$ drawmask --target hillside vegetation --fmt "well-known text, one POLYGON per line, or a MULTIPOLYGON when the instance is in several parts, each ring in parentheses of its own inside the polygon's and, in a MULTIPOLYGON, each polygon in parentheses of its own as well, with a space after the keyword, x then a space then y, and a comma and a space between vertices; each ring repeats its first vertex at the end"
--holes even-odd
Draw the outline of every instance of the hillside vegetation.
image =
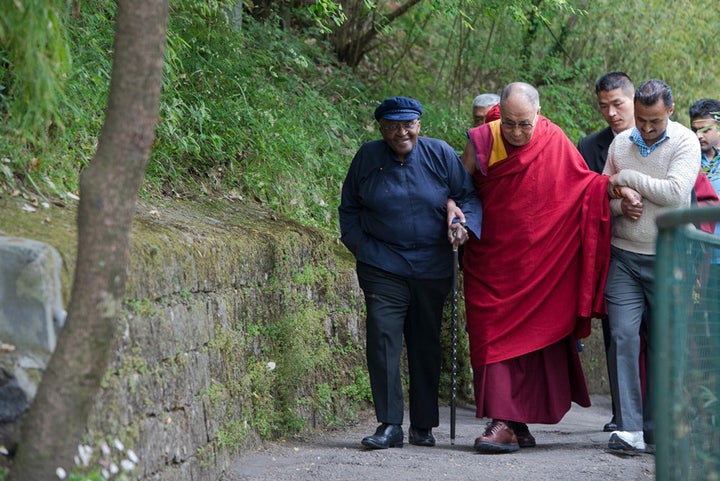
MULTIPOLYGON (((248 16, 241 25, 230 22, 221 10, 202 12, 191 8, 175 10, 171 20, 162 103, 154 148, 143 192, 144 196, 166 195, 178 199, 240 199, 263 204, 312 225, 330 228, 334 223, 334 198, 338 196, 339 180, 353 152, 363 139, 373 136, 367 109, 375 100, 347 70, 337 66, 319 42, 290 35, 268 23, 260 24, 248 16)), ((21 194, 29 201, 61 204, 78 192, 78 174, 92 158, 103 119, 112 62, 113 16, 112 2, 95 2, 67 25, 73 53, 72 74, 67 78, 65 95, 44 137, 22 141, 21 132, 0 137, 3 161, 5 193, 21 194)))
MULTIPOLYGON (((543 113, 559 124, 573 141, 603 125, 594 105, 592 86, 596 77, 608 70, 625 70, 639 83, 652 76, 666 80, 675 90, 678 120, 687 122, 687 108, 697 97, 718 95, 718 80, 712 68, 713 57, 702 55, 720 28, 710 12, 688 1, 672 2, 554 1, 414 2, 412 8, 376 34, 360 61, 351 68, 337 59, 341 29, 332 21, 338 11, 317 9, 339 5, 332 2, 259 2, 253 7, 230 0, 211 1, 177 0, 172 2, 162 104, 153 152, 142 194, 194 201, 232 199, 259 203, 336 236, 339 188, 352 156, 362 142, 379 137, 371 112, 383 97, 400 94, 417 97, 424 105, 423 134, 444 139, 461 151, 470 121, 470 102, 479 92, 498 91, 509 81, 524 80, 539 86, 543 113), (686 11, 667 22, 668 13, 686 11), (700 46, 697 56, 690 48, 700 46)), ((111 72, 115 1, 68 2, 23 1, 35 15, 23 16, 14 10, 18 3, 6 2, 9 14, 0 19, 0 116, 0 199, 21 199, 30 206, 63 205, 78 196, 78 176, 94 155, 103 118, 111 72)), ((399 3, 342 1, 347 25, 364 25, 361 21, 393 14, 399 3)))

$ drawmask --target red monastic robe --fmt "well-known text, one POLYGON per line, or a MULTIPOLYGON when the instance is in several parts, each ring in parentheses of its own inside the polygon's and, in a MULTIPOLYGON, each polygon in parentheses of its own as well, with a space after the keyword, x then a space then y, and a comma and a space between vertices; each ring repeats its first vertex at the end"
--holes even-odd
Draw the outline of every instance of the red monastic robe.
MULTIPOLYGON (((473 370, 483 375, 488 365, 517 358, 554 346, 552 351, 565 357, 566 348, 556 346, 561 341, 586 337, 590 332, 590 318, 605 315, 604 289, 610 257, 610 211, 607 190, 608 177, 590 171, 579 152, 560 129, 546 118, 539 116, 531 142, 521 147, 506 145, 502 140, 499 120, 468 130, 478 163, 473 182, 484 207, 481 239, 472 238, 466 245, 463 261, 467 322, 473 370)), ((523 403, 546 394, 535 392, 519 396, 523 403)), ((570 371, 576 371, 580 363, 575 352, 575 359, 569 359, 570 371)), ((500 417, 484 411, 480 407, 485 401, 479 399, 478 416, 500 417)), ((523 420, 520 413, 515 421, 545 422, 546 417, 523 420)), ((579 372, 570 373, 585 385, 581 367, 579 372)), ((484 395, 489 390, 477 385, 476 394, 484 395)), ((504 372, 513 374, 505 365, 504 372)))

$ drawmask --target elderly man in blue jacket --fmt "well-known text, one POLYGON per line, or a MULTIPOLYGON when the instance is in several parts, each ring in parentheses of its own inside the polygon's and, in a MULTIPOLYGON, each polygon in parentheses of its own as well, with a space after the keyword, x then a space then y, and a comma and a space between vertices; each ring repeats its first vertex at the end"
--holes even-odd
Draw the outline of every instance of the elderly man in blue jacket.
POLYGON ((403 337, 406 343, 409 374, 409 443, 421 446, 435 446, 432 428, 439 425, 438 394, 441 361, 440 332, 443 306, 452 285, 453 261, 451 244, 460 245, 468 238, 468 230, 480 236, 481 208, 470 178, 455 151, 445 141, 420 136, 422 105, 417 100, 406 97, 392 97, 383 101, 374 112, 383 139, 365 143, 354 156, 343 185, 339 213, 342 243, 355 255, 357 276, 365 297, 367 316, 367 360, 376 415, 380 425, 374 434, 364 438, 361 443, 372 450, 403 446, 404 434, 402 429, 404 410, 400 365, 403 337), (463 223, 447 223, 446 200, 452 198, 464 214, 463 223))

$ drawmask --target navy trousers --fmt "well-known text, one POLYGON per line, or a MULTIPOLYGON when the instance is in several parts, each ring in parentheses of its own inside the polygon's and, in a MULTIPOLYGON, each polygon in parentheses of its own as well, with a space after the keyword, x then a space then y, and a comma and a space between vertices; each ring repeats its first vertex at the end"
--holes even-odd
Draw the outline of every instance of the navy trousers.
POLYGON ((439 423, 438 394, 441 360, 440 335, 443 307, 452 283, 452 279, 427 280, 402 277, 363 263, 357 263, 357 272, 359 283, 364 292, 367 314, 367 331, 366 354, 373 398, 377 420, 382 423, 403 424, 404 404, 400 363, 404 337, 407 352, 409 379, 409 409, 411 425, 420 428, 436 427, 439 423))

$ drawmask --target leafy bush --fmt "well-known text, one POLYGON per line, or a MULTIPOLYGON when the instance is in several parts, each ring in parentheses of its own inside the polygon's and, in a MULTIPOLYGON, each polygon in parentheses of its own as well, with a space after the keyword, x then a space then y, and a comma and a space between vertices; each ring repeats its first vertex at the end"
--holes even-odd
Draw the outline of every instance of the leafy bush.
POLYGON ((157 134, 157 143, 148 172, 151 181, 162 182, 157 188, 166 194, 177 196, 220 195, 260 202, 276 210, 316 226, 329 227, 335 224, 335 210, 339 187, 337 181, 347 168, 348 156, 356 147, 354 122, 363 103, 349 76, 330 64, 317 65, 320 50, 312 42, 290 41, 282 31, 250 21, 243 24, 241 32, 229 22, 204 35, 215 37, 199 39, 189 26, 181 39, 171 35, 168 78, 157 134), (318 68, 328 70, 333 77, 319 77, 318 68), (320 95, 321 88, 331 92, 329 99, 320 95))
MULTIPOLYGON (((168 38, 166 73, 154 148, 149 164, 143 196, 168 195, 181 199, 224 198, 258 202, 309 225, 336 231, 336 214, 340 183, 354 152, 363 140, 370 117, 366 91, 349 70, 334 64, 326 47, 315 39, 292 37, 269 22, 261 24, 248 17, 239 22, 227 13, 233 1, 201 3, 188 0, 173 2, 168 38)), ((79 173, 92 159, 104 117, 111 71, 115 2, 99 0, 83 7, 75 22, 68 25, 75 68, 66 83, 65 100, 59 109, 64 128, 50 131, 48 142, 37 146, 0 135, 0 154, 7 167, 3 184, 8 192, 18 188, 62 200, 69 193, 77 194, 79 173)))
MULTIPOLYGON (((619 6, 609 2, 593 2, 584 13, 559 0, 538 4, 521 0, 468 3, 436 2, 418 4, 394 23, 383 28, 363 62, 353 70, 338 64, 326 30, 342 17, 335 2, 322 0, 309 10, 304 2, 254 2, 255 8, 236 0, 178 0, 171 2, 164 87, 154 147, 143 192, 146 197, 165 195, 181 199, 224 198, 258 202, 300 221, 335 233, 339 188, 352 155, 364 141, 379 137, 371 113, 378 100, 391 95, 416 96, 426 107, 422 134, 446 140, 459 151, 464 147, 473 97, 483 91, 499 91, 508 81, 525 80, 540 88, 542 112, 562 127, 573 141, 603 126, 592 91, 595 78, 609 69, 625 70, 639 82, 651 75, 668 81, 676 93, 678 117, 684 117, 687 105, 700 96, 711 96, 718 81, 701 60, 690 60, 679 45, 702 44, 719 27, 708 19, 713 13, 686 0, 680 2, 694 14, 675 19, 683 23, 657 22, 672 7, 656 2, 649 11, 643 2, 635 1, 619 6), (628 38, 648 38, 653 40, 653 55, 630 49, 605 32, 627 32, 628 38), (643 9, 653 13, 647 22, 626 23, 643 9), (675 67, 691 61, 695 76, 675 67)), ((68 192, 77 194, 78 176, 93 156, 104 117, 112 63, 115 5, 111 0, 72 3, 74 11, 58 1, 37 6, 41 18, 55 18, 55 29, 44 33, 51 61, 33 71, 13 60, 19 41, 15 14, 0 18, 0 69, 0 116, 15 120, 23 103, 23 87, 39 87, 51 97, 43 117, 44 135, 34 135, 31 127, 13 121, 0 124, 0 195, 24 195, 27 201, 64 200, 68 192), (69 38, 70 62, 63 63, 63 38, 69 38)), ((377 16, 388 6, 374 3, 377 16)))

